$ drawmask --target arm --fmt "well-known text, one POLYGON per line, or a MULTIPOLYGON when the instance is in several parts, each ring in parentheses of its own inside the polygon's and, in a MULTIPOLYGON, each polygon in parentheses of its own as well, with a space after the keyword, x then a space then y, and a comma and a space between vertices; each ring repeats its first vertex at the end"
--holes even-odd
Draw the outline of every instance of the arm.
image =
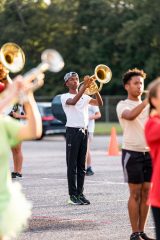
POLYGON ((101 113, 100 112, 96 112, 96 113, 90 116, 89 119, 90 120, 95 120, 100 118, 101 117, 101 113))
POLYGON ((84 83, 77 94, 76 95, 73 99, 69 98, 71 99, 67 99, 66 104, 71 105, 75 105, 79 100, 85 91, 87 87, 88 88, 91 83, 91 82, 94 80, 89 77, 90 76, 85 76, 84 79, 84 83))
POLYGON ((18 113, 14 112, 12 112, 12 116, 17 119, 26 119, 27 118, 26 115, 22 115, 18 113))
POLYGON ((30 139, 38 138, 41 136, 42 132, 42 123, 40 114, 36 103, 34 99, 33 93, 30 92, 28 95, 28 102, 24 103, 24 106, 27 118, 27 122, 24 126, 23 124, 18 135, 18 137, 20 141, 30 139))
POLYGON ((21 82, 18 79, 16 82, 16 80, 11 84, 9 84, 7 88, 0 96, 1 96, 0 99, 0 113, 3 112, 4 109, 12 104, 17 97, 22 86, 21 82))
POLYGON ((85 91, 86 89, 85 85, 83 85, 80 89, 79 91, 73 99, 69 98, 68 100, 67 98, 66 104, 71 105, 75 105, 81 97, 85 91))
POLYGON ((133 109, 131 110, 124 110, 124 112, 122 114, 122 118, 124 118, 124 119, 132 121, 133 120, 139 115, 146 106, 148 103, 147 99, 146 98, 145 100, 133 109))
POLYGON ((92 98, 89 103, 90 104, 96 106, 103 106, 103 101, 98 91, 96 94, 95 92, 95 95, 96 99, 94 99, 92 98))
MULTIPOLYGON (((26 119, 27 117, 25 113, 25 111, 24 106, 22 109, 18 110, 18 112, 16 111, 14 111, 14 106, 13 109, 9 115, 14 118, 17 119, 26 119)), ((19 109, 19 107, 17 108, 19 109)))

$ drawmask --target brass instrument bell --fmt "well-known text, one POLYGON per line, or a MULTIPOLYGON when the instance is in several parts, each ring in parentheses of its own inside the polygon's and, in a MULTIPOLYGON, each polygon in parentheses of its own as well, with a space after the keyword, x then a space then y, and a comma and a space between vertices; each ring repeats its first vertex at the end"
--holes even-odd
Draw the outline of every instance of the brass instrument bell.
POLYGON ((104 84, 110 81, 112 77, 112 73, 109 67, 103 64, 99 64, 101 65, 97 65, 95 69, 95 74, 94 72, 93 78, 95 75, 96 80, 99 82, 104 84))
POLYGON ((9 71, 13 73, 21 71, 23 69, 25 62, 25 56, 23 51, 17 44, 10 42, 3 44, 0 50, 0 60, 1 62, 9 71))
POLYGON ((85 90, 85 94, 90 95, 92 95, 98 92, 100 92, 103 86, 103 84, 104 84, 108 83, 111 79, 112 77, 112 73, 109 67, 103 64, 99 64, 101 65, 97 65, 94 72, 94 76, 93 74, 90 78, 94 79, 93 80, 93 81, 90 86, 91 87, 89 87, 85 90), (99 87, 98 85, 99 82, 99 87), (96 82, 97 80, 97 84, 96 82))

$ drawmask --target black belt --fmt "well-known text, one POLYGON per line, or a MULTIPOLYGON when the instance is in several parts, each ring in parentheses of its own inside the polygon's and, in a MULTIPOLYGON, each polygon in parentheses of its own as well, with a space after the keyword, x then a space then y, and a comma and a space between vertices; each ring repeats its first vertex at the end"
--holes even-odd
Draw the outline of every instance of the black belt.
POLYGON ((70 130, 79 131, 86 132, 87 130, 87 128, 81 127, 65 127, 70 130))

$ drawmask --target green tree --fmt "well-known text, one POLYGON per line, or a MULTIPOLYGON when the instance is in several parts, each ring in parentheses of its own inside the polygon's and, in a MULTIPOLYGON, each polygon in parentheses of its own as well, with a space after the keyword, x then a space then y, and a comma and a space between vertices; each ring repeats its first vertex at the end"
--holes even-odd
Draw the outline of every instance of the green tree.
POLYGON ((42 0, 2 0, 0 4, 0 23, 1 37, 0 42, 1 46, 7 42, 15 42, 21 46, 25 53, 26 57, 26 63, 22 73, 23 73, 40 64, 42 51, 47 48, 52 48, 58 50, 63 56, 65 63, 64 69, 58 73, 46 73, 46 78, 44 87, 37 91, 35 95, 47 96, 51 96, 64 91, 63 80, 64 74, 68 71, 77 71, 82 79, 84 75, 88 74, 93 75, 96 65, 103 63, 109 66, 113 73, 113 77, 110 83, 104 85, 102 94, 120 94, 124 93, 121 81, 122 74, 130 68, 136 67, 143 68, 148 74, 148 82, 152 80, 155 76, 159 75, 160 55, 160 41, 159 22, 160 18, 159 11, 159 0, 122 0, 87 0, 51 0, 49 4, 42 0))

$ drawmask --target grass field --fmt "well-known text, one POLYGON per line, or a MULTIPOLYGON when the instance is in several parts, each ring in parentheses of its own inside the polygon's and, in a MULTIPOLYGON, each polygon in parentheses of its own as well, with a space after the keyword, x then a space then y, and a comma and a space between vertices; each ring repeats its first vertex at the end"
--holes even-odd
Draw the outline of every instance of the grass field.
POLYGON ((113 123, 105 122, 96 122, 95 133, 95 135, 110 135, 111 131, 111 128, 114 127, 115 127, 116 131, 116 133, 120 135, 121 133, 122 135, 122 129, 119 123, 117 123, 111 122, 113 123))

